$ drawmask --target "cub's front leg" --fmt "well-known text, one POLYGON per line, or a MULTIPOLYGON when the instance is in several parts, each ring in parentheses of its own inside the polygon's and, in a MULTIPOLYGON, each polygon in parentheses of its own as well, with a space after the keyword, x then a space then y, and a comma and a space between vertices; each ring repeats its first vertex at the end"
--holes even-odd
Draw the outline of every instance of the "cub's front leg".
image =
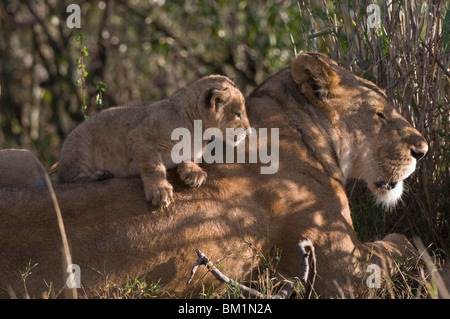
POLYGON ((183 162, 178 165, 177 170, 178 175, 179 175, 181 180, 186 184, 191 187, 196 188, 194 187, 199 187, 205 183, 207 178, 207 174, 198 164, 190 162, 186 163, 183 162))
POLYGON ((154 206, 168 207, 173 200, 173 188, 166 178, 166 168, 164 164, 160 153, 157 148, 157 143, 155 138, 153 138, 154 142, 147 132, 138 127, 127 136, 127 146, 131 156, 137 163, 144 187, 145 197, 147 201, 151 201, 154 206))

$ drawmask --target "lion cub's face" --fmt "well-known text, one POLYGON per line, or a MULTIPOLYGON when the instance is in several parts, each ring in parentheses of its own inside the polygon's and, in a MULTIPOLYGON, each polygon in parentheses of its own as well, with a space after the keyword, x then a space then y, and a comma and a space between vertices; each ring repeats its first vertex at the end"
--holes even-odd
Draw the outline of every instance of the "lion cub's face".
POLYGON ((393 206, 400 199, 403 192, 403 182, 415 169, 417 161, 425 155, 428 149, 427 143, 423 136, 406 121, 395 109, 393 105, 387 98, 386 94, 374 84, 353 74, 345 69, 338 66, 335 61, 321 54, 302 54, 294 62, 291 68, 291 72, 294 79, 299 85, 302 92, 329 120, 335 129, 339 143, 335 146, 340 167, 345 178, 353 178, 365 180, 369 188, 381 204, 387 207, 393 206))
POLYGON ((227 128, 233 129, 236 134, 234 141, 235 146, 245 139, 245 135, 250 134, 250 124, 247 115, 245 105, 245 99, 241 92, 233 85, 227 82, 220 86, 222 87, 210 88, 205 93, 204 105, 199 107, 205 111, 206 125, 203 126, 207 128, 215 127, 221 130, 224 139, 225 139, 227 128))

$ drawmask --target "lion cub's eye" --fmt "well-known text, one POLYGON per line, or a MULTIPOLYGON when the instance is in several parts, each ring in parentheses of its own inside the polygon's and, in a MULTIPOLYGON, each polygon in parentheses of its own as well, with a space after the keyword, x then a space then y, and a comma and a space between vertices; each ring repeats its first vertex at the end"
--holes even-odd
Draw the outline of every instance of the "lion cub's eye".
POLYGON ((377 115, 380 119, 385 121, 386 119, 385 115, 383 113, 379 112, 376 113, 377 115))
POLYGON ((238 119, 241 119, 242 115, 243 114, 239 113, 236 112, 235 114, 238 119))

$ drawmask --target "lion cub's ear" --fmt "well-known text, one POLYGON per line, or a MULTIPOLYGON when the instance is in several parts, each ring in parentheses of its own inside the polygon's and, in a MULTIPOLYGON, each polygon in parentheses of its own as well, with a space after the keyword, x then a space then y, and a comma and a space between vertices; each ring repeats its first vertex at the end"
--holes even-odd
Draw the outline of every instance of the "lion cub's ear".
POLYGON ((230 103, 231 94, 230 93, 228 88, 222 89, 214 88, 210 88, 206 96, 206 105, 207 107, 211 107, 214 111, 218 112, 222 107, 230 103))
POLYGON ((295 82, 298 83, 301 91, 312 104, 320 106, 325 98, 331 98, 333 95, 333 88, 338 88, 339 77, 332 69, 330 64, 337 65, 334 61, 323 55, 318 53, 306 53, 298 56, 291 65, 291 73, 295 82))

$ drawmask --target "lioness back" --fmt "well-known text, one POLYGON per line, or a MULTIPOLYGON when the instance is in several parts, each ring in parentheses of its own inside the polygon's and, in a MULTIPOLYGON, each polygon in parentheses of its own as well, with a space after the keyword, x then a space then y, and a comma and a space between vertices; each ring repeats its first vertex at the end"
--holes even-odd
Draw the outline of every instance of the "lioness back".
POLYGON ((0 187, 15 187, 38 186, 46 185, 44 175, 46 173, 44 168, 40 162, 33 153, 24 149, 7 149, 3 150, 0 150, 0 187))
MULTIPOLYGON (((202 120, 202 131, 212 127, 221 129, 225 137, 226 128, 241 128, 244 132, 250 128, 245 109, 245 100, 242 94, 228 77, 215 75, 202 78, 189 86, 178 91, 169 98, 146 106, 113 108, 95 115, 81 124, 70 133, 61 149, 59 161, 59 183, 99 180, 112 177, 141 176, 144 186, 146 199, 158 206, 168 206, 172 200, 172 187, 166 179, 166 169, 177 166, 180 177, 189 187, 198 187, 205 183, 207 175, 194 161, 195 150, 191 158, 181 163, 173 162, 171 155, 172 148, 176 143, 172 138, 172 132, 178 128, 186 128, 193 136, 195 120, 202 120)), ((206 144, 204 140, 201 151, 202 155, 206 144)))

